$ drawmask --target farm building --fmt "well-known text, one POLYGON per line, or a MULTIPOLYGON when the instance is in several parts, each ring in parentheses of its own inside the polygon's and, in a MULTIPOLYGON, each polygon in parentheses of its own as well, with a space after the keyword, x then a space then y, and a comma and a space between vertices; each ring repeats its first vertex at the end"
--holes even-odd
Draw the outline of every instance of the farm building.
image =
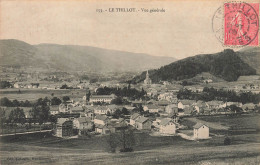
POLYGON ((201 123, 197 123, 194 127, 194 138, 197 139, 205 139, 209 138, 209 127, 206 125, 201 123))

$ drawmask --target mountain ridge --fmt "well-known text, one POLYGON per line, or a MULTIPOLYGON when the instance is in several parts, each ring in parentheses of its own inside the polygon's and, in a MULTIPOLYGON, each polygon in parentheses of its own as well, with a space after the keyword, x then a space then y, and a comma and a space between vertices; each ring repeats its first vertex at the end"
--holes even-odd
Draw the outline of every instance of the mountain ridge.
POLYGON ((141 71, 154 68, 158 68, 163 65, 168 64, 176 60, 175 58, 169 57, 162 57, 154 56, 142 53, 134 53, 123 51, 113 50, 107 49, 88 46, 50 44, 46 43, 43 44, 31 45, 23 41, 12 39, 6 40, 0 40, 0 66, 30 66, 33 68, 42 68, 54 70, 69 71, 88 71, 92 72, 129 71, 141 71))

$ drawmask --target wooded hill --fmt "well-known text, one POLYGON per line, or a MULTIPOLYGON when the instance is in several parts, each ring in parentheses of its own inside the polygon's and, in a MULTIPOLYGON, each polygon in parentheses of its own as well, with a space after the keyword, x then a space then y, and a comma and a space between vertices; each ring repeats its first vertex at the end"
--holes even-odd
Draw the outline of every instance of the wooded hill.
MULTIPOLYGON (((188 79, 193 77, 200 73, 204 72, 208 72, 213 75, 222 78, 227 81, 236 81, 240 75, 256 75, 256 69, 255 69, 241 59, 237 52, 235 52, 231 49, 227 49, 221 52, 214 54, 197 55, 195 56, 186 58, 172 63, 168 65, 164 66, 159 69, 149 70, 150 77, 153 82, 166 81, 179 80, 188 79)), ((145 77, 146 72, 144 72, 140 75, 135 77, 131 82, 136 83, 143 81, 145 77)))

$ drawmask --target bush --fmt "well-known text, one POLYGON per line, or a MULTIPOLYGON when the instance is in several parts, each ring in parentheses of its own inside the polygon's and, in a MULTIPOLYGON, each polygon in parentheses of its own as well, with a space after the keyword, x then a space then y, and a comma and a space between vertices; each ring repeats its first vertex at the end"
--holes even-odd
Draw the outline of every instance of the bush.
POLYGON ((230 145, 231 143, 231 139, 228 137, 227 136, 224 140, 224 145, 230 145))

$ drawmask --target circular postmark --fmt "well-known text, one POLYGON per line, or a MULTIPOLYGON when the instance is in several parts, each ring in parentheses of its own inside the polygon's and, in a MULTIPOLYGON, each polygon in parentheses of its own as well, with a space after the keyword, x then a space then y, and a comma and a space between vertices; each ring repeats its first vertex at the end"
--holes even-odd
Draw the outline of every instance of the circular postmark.
POLYGON ((259 17, 258 19, 259 9, 259 4, 250 4, 242 2, 227 2, 229 3, 224 3, 224 5, 218 8, 213 17, 212 22, 212 28, 217 38, 224 46, 235 47, 239 47, 249 45, 258 45, 259 17))

